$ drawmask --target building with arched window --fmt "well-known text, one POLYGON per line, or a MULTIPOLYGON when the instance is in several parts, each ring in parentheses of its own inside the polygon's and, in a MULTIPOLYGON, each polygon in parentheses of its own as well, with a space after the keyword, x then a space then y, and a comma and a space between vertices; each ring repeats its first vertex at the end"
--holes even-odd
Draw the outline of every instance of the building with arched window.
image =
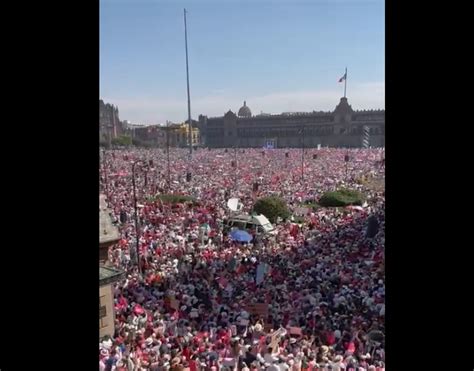
POLYGON ((100 204, 99 207, 99 337, 102 338, 105 336, 113 336, 115 331, 114 295, 113 286, 114 283, 125 278, 125 272, 110 265, 108 257, 110 247, 117 243, 120 239, 120 235, 118 229, 113 224, 107 208, 104 195, 101 195, 99 199, 100 204))
POLYGON ((383 147, 385 143, 385 110, 353 110, 349 104, 347 98, 342 98, 333 111, 327 112, 311 112, 285 113, 273 115, 269 114, 264 114, 253 116, 246 101, 236 114, 230 110, 221 117, 208 117, 203 115, 199 116, 198 127, 200 131, 202 145, 209 147, 264 147, 269 141, 279 148, 296 147, 315 147, 319 146, 336 147, 362 147, 364 126, 368 127, 370 131, 369 143, 370 147, 383 147))

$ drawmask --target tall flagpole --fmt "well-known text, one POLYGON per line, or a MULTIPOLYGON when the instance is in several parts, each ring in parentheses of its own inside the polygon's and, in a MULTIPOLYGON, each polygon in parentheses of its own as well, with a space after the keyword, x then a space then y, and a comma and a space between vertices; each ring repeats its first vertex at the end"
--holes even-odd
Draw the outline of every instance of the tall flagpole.
POLYGON ((345 69, 345 77, 344 81, 345 79, 344 92, 344 98, 346 98, 346 94, 347 78, 347 66, 345 69))
POLYGON ((189 139, 189 159, 191 162, 192 156, 192 128, 191 115, 190 96, 189 79, 188 58, 187 37, 186 13, 186 9, 184 9, 184 15, 185 37, 185 42, 186 58, 186 62, 187 84, 187 93, 188 113, 188 117, 189 139))
POLYGON ((304 163, 305 145, 304 137, 305 135, 305 127, 304 124, 301 131, 302 135, 302 150, 301 167, 301 180, 303 183, 304 179, 304 163))

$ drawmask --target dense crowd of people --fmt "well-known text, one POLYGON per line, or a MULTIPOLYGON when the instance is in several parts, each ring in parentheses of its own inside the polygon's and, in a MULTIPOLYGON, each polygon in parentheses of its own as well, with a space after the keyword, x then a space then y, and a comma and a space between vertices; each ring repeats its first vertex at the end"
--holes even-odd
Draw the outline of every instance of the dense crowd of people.
POLYGON ((171 149, 169 155, 161 149, 112 150, 101 152, 101 190, 107 197, 112 216, 121 233, 121 241, 110 250, 110 262, 127 272, 126 279, 114 286, 116 329, 113 338, 100 339, 100 370, 226 370, 314 371, 319 370, 384 370, 384 344, 385 289, 384 268, 384 188, 372 187, 369 179, 384 180, 383 149, 306 149, 303 166, 302 149, 200 149, 194 152, 191 161, 185 149, 171 149), (307 201, 317 201, 323 193, 342 187, 360 190, 366 195, 367 204, 359 208, 328 208, 310 209, 304 216, 280 221, 275 224, 276 233, 259 236, 247 244, 235 242, 221 226, 232 212, 227 206, 228 198, 239 197, 244 212, 250 212, 255 201, 263 196, 274 195, 284 199, 292 213, 301 213, 301 206, 307 201), (196 203, 167 204, 154 197, 158 194, 180 194, 192 196, 196 203), (374 215, 380 225, 373 239, 366 236, 367 218, 374 215), (137 200, 139 235, 137 251, 133 182, 137 200))

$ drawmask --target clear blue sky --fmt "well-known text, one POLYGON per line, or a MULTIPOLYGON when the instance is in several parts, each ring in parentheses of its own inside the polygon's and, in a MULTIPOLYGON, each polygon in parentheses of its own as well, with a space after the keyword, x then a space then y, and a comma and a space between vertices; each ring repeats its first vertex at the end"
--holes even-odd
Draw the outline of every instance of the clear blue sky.
POLYGON ((196 119, 200 113, 216 117, 231 109, 236 112, 245 99, 255 115, 261 112, 275 113, 293 111, 333 110, 343 93, 343 84, 337 82, 348 66, 347 96, 354 109, 384 108, 385 52, 385 8, 383 0, 338 0, 328 1, 253 0, 190 1, 152 0, 100 0, 100 97, 108 102, 119 106, 120 118, 139 123, 162 123, 168 120, 176 122, 186 120, 187 114, 183 8, 187 9, 188 38, 192 116, 196 119))

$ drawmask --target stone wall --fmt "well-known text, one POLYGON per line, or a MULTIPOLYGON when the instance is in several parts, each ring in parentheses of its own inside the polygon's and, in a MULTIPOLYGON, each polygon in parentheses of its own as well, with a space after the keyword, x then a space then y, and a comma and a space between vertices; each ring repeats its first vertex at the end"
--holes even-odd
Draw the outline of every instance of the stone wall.
POLYGON ((99 100, 99 141, 104 142, 110 143, 111 140, 125 133, 124 126, 119 117, 119 112, 118 107, 111 104, 106 103, 105 104, 103 100, 99 100))
POLYGON ((330 147, 362 147, 363 126, 367 126, 371 129, 370 146, 375 147, 384 146, 385 138, 385 112, 382 110, 354 111, 348 103, 347 98, 342 98, 333 112, 315 112, 292 114, 270 115, 264 115, 241 118, 229 110, 223 117, 211 118, 200 114, 198 124, 204 146, 218 148, 238 146, 259 148, 264 146, 267 138, 277 138, 277 148, 296 147, 301 147, 304 131, 304 146, 310 148, 317 147, 318 144, 330 147))
POLYGON ((114 326, 115 316, 114 311, 113 298, 112 285, 108 284, 99 288, 99 298, 100 302, 99 309, 99 337, 101 338, 107 335, 112 337, 114 334, 114 326))

